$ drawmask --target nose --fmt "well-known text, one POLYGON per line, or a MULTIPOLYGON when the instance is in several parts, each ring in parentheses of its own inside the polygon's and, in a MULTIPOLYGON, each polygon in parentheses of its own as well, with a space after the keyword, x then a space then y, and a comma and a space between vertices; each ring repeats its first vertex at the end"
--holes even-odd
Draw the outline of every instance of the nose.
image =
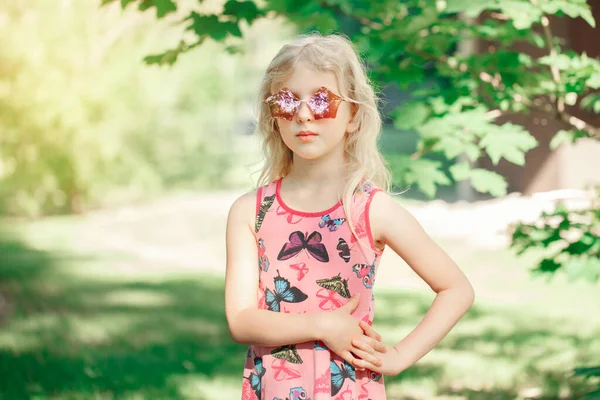
POLYGON ((302 101, 296 115, 298 122, 301 122, 312 121, 313 117, 312 113, 309 107, 308 106, 306 101, 302 101))

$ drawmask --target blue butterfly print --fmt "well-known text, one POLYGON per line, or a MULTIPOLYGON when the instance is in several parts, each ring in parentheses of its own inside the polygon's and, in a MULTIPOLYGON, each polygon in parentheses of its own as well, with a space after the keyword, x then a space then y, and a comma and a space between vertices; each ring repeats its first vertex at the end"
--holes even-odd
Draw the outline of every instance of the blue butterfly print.
POLYGON ((265 300, 269 310, 273 311, 280 312, 280 302, 297 303, 305 300, 309 297, 299 289, 297 287, 291 286, 289 281, 279 275, 279 270, 277 270, 278 274, 274 279, 275 288, 273 293, 269 288, 265 289, 265 300))
POLYGON ((258 399, 261 399, 262 385, 262 378, 265 374, 266 370, 263 366, 262 358, 257 356, 254 359, 255 369, 258 374, 250 373, 248 379, 250 383, 252 389, 255 393, 258 399))
POLYGON ((314 348, 317 350, 328 350, 328 348, 322 341, 318 340, 314 341, 314 348))
POLYGON ((346 361, 342 364, 338 365, 334 360, 330 360, 331 380, 331 395, 335 396, 341 389, 346 378, 356 382, 356 376, 354 367, 346 361))
POLYGON ((345 218, 341 218, 331 219, 330 215, 328 214, 321 217, 321 221, 319 223, 319 227, 321 228, 328 227, 328 229, 332 232, 337 230, 346 220, 345 218))

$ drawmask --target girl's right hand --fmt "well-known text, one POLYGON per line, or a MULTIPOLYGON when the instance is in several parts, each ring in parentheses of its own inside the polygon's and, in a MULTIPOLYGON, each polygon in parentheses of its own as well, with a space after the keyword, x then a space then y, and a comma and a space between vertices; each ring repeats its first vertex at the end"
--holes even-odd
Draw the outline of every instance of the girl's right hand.
MULTIPOLYGON (((381 337, 371 326, 367 327, 364 323, 365 330, 359 325, 359 321, 350 315, 358 306, 359 302, 359 295, 354 295, 346 304, 334 311, 318 314, 320 319, 317 324, 319 331, 319 337, 330 350, 352 365, 356 364, 354 361, 355 357, 362 359, 369 362, 374 365, 381 365, 381 360, 375 356, 375 352, 385 352, 386 348, 381 342, 381 337), (363 348, 355 347, 352 343, 353 339, 359 339, 363 345, 363 348)), ((364 370, 364 368, 355 368, 358 370, 364 370)))

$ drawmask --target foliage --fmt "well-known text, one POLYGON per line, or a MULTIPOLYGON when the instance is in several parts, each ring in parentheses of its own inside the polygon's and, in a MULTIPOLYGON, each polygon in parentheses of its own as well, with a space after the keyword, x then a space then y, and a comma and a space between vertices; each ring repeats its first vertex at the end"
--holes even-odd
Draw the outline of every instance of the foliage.
MULTIPOLYGON (((177 48, 146 59, 148 63, 173 64, 178 56, 210 38, 233 44, 242 36, 241 23, 250 24, 257 19, 272 16, 281 16, 297 25, 301 31, 341 31, 349 36, 369 63, 375 81, 381 85, 394 84, 405 90, 411 90, 412 99, 389 113, 397 127, 417 130, 420 136, 417 152, 411 157, 389 156, 398 185, 417 184, 428 196, 434 196, 437 186, 468 179, 476 190, 498 196, 506 193, 505 179, 493 172, 476 168, 475 161, 487 155, 495 165, 503 158, 516 165, 524 165, 526 153, 539 144, 522 126, 498 122, 501 117, 538 111, 569 126, 556 134, 551 144, 552 149, 567 141, 574 142, 584 137, 600 139, 600 130, 571 114, 567 107, 578 105, 600 114, 600 98, 593 91, 600 88, 600 61, 562 48, 552 35, 549 16, 580 17, 590 25, 596 25, 586 0, 409 0, 401 2, 390 0, 375 2, 364 0, 267 0, 260 2, 228 0, 220 12, 203 14, 192 11, 186 19, 187 30, 196 34, 190 43, 183 42, 177 48), (547 56, 535 59, 515 47, 519 42, 544 49, 547 56), (423 157, 432 152, 440 153, 456 163, 445 175, 442 163, 423 157), (488 51, 471 51, 468 46, 478 39, 490 43, 488 51)), ((542 260, 536 271, 555 271, 564 266, 572 274, 597 278, 600 269, 597 235, 592 233, 597 219, 597 211, 588 210, 578 213, 559 208, 552 214, 541 216, 541 226, 521 225, 515 231, 513 246, 522 249, 566 242, 561 234, 564 229, 580 229, 582 233, 553 257, 542 260), (549 221, 559 219, 558 227, 549 221), (587 216, 588 222, 579 221, 587 216)), ((172 0, 121 0, 122 6, 135 2, 141 10, 154 5, 159 17, 176 10, 179 2, 172 0)))
MULTIPOLYGON (((549 253, 533 271, 538 274, 552 274, 561 269, 566 272, 570 279, 583 279, 593 282, 600 280, 600 204, 594 204, 589 209, 569 210, 564 204, 559 203, 553 212, 544 212, 535 223, 527 224, 522 223, 516 226, 512 235, 512 243, 518 254, 535 249, 542 250, 549 253)), ((596 199, 600 197, 600 186, 598 186, 596 199)))
POLYGON ((233 56, 211 43, 169 71, 158 68, 140 68, 139 60, 154 46, 165 44, 180 34, 164 24, 156 24, 151 17, 133 11, 124 13, 119 10, 98 9, 98 5, 86 2, 64 2, 59 6, 40 0, 25 2, 0 1, 0 35, 7 39, 0 48, 0 208, 4 213, 33 216, 50 213, 77 212, 102 205, 139 199, 173 187, 206 187, 227 185, 229 138, 238 121, 226 117, 227 107, 206 109, 206 103, 230 104, 246 94, 232 88, 239 73, 235 69, 221 70, 218 64, 233 56), (201 62, 209 56, 218 63, 213 65, 201 62))

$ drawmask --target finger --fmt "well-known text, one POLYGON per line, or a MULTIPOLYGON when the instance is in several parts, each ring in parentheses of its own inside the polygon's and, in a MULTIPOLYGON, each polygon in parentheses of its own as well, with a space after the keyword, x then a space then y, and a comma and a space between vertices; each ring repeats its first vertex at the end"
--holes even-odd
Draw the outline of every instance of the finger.
POLYGON ((362 370, 360 371, 369 370, 377 372, 378 372, 379 368, 378 366, 371 363, 365 360, 359 358, 355 358, 354 365, 356 370, 362 370))
POLYGON ((378 341, 381 341, 382 339, 381 335, 374 330, 371 325, 370 325, 366 322, 361 320, 359 324, 367 336, 371 337, 378 341))
MULTIPOLYGON (((367 336, 363 336, 355 340, 358 340, 369 346, 376 352, 383 353, 387 352, 387 346, 381 342, 367 336)), ((367 352, 370 349, 366 349, 367 352)))
POLYGON ((351 365, 355 367, 355 369, 360 371, 364 371, 364 368, 359 365, 359 360, 356 358, 354 356, 351 352, 345 350, 342 354, 342 358, 346 361, 351 365))
POLYGON ((374 354, 375 350, 368 340, 369 338, 365 336, 361 338, 352 340, 352 345, 356 348, 358 348, 370 354, 374 354))
MULTIPOLYGON (((382 364, 382 360, 380 358, 373 354, 366 351, 364 351, 358 348, 355 348, 350 351, 356 356, 354 357, 356 357, 362 361, 369 363, 373 365, 379 366, 382 364)), ((360 363, 361 367, 366 367, 365 363, 360 363)))

